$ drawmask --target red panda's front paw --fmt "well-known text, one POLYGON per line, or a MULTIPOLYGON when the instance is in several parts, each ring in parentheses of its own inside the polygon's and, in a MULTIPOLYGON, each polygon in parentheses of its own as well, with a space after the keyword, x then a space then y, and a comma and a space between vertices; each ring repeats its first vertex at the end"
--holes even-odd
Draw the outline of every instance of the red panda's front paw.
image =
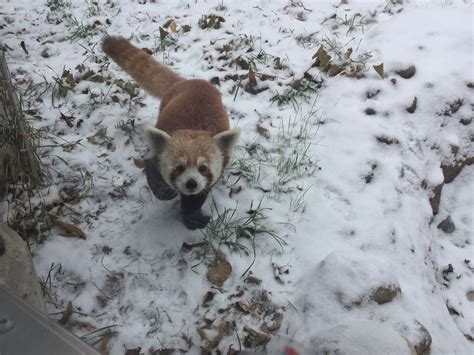
POLYGON ((200 210, 199 210, 189 214, 183 214, 183 222, 186 227, 187 228, 191 230, 205 228, 210 221, 212 217, 204 215, 200 210))

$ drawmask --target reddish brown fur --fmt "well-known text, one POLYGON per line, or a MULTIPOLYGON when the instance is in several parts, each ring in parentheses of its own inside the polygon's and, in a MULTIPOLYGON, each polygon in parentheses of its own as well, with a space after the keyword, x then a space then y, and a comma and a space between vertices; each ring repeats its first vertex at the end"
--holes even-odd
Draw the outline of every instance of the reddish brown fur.
MULTIPOLYGON (((119 37, 106 37, 103 42, 103 51, 135 79, 139 85, 153 95, 162 98, 159 117, 156 127, 173 136, 175 132, 182 130, 192 130, 183 135, 183 144, 192 139, 198 138, 204 141, 216 134, 230 129, 227 113, 223 105, 219 91, 205 80, 185 80, 166 67, 160 64, 149 55, 131 44, 126 39, 119 37)), ((197 151, 200 149, 191 149, 197 151)))
POLYGON ((108 37, 103 40, 102 46, 105 53, 111 58, 135 80, 141 86, 152 95, 157 97, 162 98, 173 84, 183 80, 181 77, 165 66, 162 65, 155 60, 150 55, 134 46, 128 41, 121 37, 108 37))

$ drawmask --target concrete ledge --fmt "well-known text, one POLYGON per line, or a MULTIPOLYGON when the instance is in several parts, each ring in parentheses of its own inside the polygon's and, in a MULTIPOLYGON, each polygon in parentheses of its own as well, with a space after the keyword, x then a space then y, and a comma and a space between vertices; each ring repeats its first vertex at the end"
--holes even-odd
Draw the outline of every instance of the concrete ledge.
POLYGON ((0 224, 0 285, 3 285, 16 295, 42 312, 46 311, 41 289, 27 245, 25 241, 14 231, 5 224, 0 224))

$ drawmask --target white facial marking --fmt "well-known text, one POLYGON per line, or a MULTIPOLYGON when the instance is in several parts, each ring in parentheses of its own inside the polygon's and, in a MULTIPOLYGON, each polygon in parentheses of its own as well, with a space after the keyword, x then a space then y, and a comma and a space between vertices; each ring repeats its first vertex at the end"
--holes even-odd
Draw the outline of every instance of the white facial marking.
POLYGON ((214 184, 221 175, 222 172, 223 158, 222 154, 219 154, 212 162, 208 168, 211 172, 213 177, 213 182, 212 180, 211 184, 214 184))
POLYGON ((187 168, 180 176, 176 178, 176 186, 181 193, 185 195, 192 195, 197 194, 203 191, 207 184, 207 179, 200 174, 197 168, 187 168))

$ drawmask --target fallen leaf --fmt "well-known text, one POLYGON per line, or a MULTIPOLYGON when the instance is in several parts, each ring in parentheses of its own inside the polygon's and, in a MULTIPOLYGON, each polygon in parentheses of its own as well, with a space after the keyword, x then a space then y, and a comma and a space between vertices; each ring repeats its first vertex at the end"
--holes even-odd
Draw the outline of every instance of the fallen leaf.
POLYGON ((99 349, 98 349, 101 355, 108 355, 109 353, 108 349, 108 345, 112 337, 112 333, 111 332, 107 332, 107 333, 103 335, 101 340, 100 342, 99 349))
POLYGON ((253 284, 257 284, 257 285, 261 284, 262 280, 253 276, 248 276, 245 280, 245 282, 253 284))
POLYGON ((373 67, 379 76, 383 79, 384 77, 384 63, 382 63, 378 65, 373 65, 373 67))
POLYGON ((164 40, 169 34, 169 32, 165 30, 161 27, 159 27, 160 39, 160 40, 164 40))
POLYGON ((344 55, 344 58, 347 59, 349 59, 352 54, 353 50, 351 46, 350 49, 349 47, 344 55))
POLYGON ((217 326, 211 326, 207 325, 202 327, 197 328, 197 331, 201 339, 207 343, 204 349, 209 352, 219 344, 220 340, 231 333, 232 329, 232 323, 229 321, 225 321, 217 326))
POLYGON ((224 283, 229 277, 232 271, 232 265, 228 262, 224 253, 220 252, 217 258, 217 265, 208 269, 207 276, 208 280, 213 284, 219 287, 222 287, 224 283))
POLYGON ((233 187, 230 188, 229 197, 232 197, 233 194, 237 194, 238 193, 242 190, 242 186, 240 184, 239 186, 233 187))
POLYGON ((327 67, 331 59, 331 56, 329 56, 322 45, 321 45, 317 51, 313 56, 312 58, 317 60, 316 63, 317 66, 323 67, 327 67))
POLYGON ((207 307, 209 302, 212 301, 216 293, 215 293, 211 291, 207 291, 205 295, 204 296, 202 305, 205 307, 207 307))
POLYGON ((243 330, 248 334, 245 338, 243 343, 245 347, 250 348, 254 348, 258 346, 263 346, 267 344, 270 340, 271 338, 269 334, 262 332, 260 332, 249 327, 245 326, 244 326, 243 330))
POLYGON ((177 25, 175 21, 173 20, 172 20, 169 25, 169 27, 173 33, 176 33, 177 31, 177 25))
POLYGON ((97 329, 95 326, 90 323, 84 321, 78 320, 70 320, 68 324, 72 327, 76 327, 82 330, 89 331, 89 332, 97 329))
POLYGON ((257 124, 257 132, 262 136, 266 138, 270 137, 269 136, 268 129, 262 126, 258 123, 257 124))
POLYGON ((327 68, 328 73, 331 77, 335 76, 343 71, 343 66, 339 65, 336 65, 330 64, 327 68))
POLYGON ((63 325, 67 324, 73 312, 73 307, 71 301, 69 301, 66 307, 65 312, 64 310, 61 318, 58 322, 63 325))
POLYGON ((253 72, 252 66, 249 66, 249 71, 248 75, 249 83, 252 85, 256 86, 257 84, 257 82, 254 71, 253 72))
POLYGON ((260 329, 263 331, 268 332, 272 332, 278 330, 281 326, 281 325, 283 318, 283 314, 278 312, 276 313, 275 313, 272 319, 272 323, 268 324, 266 323, 262 325, 260 329))
POLYGON ((243 301, 237 301, 235 304, 236 309, 237 309, 244 313, 249 313, 251 307, 250 306, 250 305, 243 301))
POLYGON ((71 224, 69 224, 59 220, 56 216, 52 215, 51 218, 52 222, 59 227, 65 231, 68 235, 65 236, 72 236, 77 237, 81 239, 86 239, 86 236, 84 232, 79 228, 71 224))

